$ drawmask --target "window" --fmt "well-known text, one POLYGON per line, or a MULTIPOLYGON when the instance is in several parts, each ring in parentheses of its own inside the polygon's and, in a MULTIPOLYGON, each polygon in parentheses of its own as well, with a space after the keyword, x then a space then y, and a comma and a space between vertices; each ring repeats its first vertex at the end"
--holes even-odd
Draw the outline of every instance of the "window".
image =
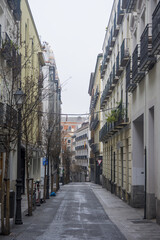
POLYGON ((69 138, 68 143, 71 143, 71 140, 69 138))

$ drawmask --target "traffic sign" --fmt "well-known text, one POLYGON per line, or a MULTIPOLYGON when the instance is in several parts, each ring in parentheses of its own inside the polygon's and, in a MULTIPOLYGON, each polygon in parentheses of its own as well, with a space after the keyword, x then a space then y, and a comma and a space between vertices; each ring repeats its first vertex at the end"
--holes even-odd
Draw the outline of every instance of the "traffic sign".
POLYGON ((103 160, 97 160, 97 161, 99 165, 100 167, 100 165, 102 161, 103 160))

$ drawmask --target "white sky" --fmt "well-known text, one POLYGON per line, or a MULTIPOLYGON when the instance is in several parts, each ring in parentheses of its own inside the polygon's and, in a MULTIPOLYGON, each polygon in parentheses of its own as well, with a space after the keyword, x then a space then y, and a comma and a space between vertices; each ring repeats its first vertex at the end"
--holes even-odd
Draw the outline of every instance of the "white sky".
POLYGON ((48 42, 51 46, 54 53, 59 76, 62 87, 62 113, 85 113, 89 112, 90 99, 88 94, 88 90, 90 77, 90 72, 94 73, 97 55, 102 52, 102 47, 105 34, 105 29, 107 26, 113 2, 113 0, 40 0, 28 0, 30 5, 37 29, 42 41, 48 42), (69 77, 70 79, 66 81, 69 77))

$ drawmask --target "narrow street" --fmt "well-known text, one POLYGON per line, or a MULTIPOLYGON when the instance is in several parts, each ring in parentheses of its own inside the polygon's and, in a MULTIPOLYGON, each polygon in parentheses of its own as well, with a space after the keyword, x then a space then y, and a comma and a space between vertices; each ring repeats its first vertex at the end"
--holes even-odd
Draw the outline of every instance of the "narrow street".
POLYGON ((41 207, 37 208, 35 212, 33 217, 23 217, 23 225, 12 228, 12 232, 9 237, 0 236, 0 239, 23 240, 50 240, 52 239, 57 240, 66 239, 70 240, 89 239, 97 239, 95 240, 105 239, 109 240, 110 239, 126 239, 116 226, 108 217, 99 201, 95 195, 92 189, 91 184, 87 183, 78 183, 74 184, 70 184, 62 186, 56 197, 48 199, 46 203, 41 205, 41 207))

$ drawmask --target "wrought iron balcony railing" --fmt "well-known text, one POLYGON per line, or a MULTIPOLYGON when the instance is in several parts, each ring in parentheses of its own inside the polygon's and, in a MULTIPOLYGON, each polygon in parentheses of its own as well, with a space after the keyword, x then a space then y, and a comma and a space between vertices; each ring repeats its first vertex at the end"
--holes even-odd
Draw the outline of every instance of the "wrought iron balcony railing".
POLYGON ((140 43, 140 67, 141 71, 143 71, 150 70, 153 66, 155 62, 156 58, 152 54, 152 25, 148 23, 144 30, 141 36, 140 43))
POLYGON ((126 66, 127 62, 129 59, 129 39, 127 38, 123 40, 121 47, 121 66, 124 66, 122 67, 126 66))
POLYGON ((116 39, 117 38, 113 37, 113 31, 114 27, 112 27, 111 32, 111 47, 113 48, 115 44, 116 39))
POLYGON ((127 1, 129 0, 122 0, 122 9, 126 9, 127 7, 127 1))
POLYGON ((153 13, 152 18, 152 53, 156 54, 156 55, 160 54, 160 0, 155 10, 153 13))
POLYGON ((15 0, 16 2, 16 7, 13 11, 13 15, 14 15, 16 21, 20 21, 21 17, 20 1, 22 0, 15 0))
POLYGON ((78 155, 74 157, 77 159, 87 159, 89 157, 86 155, 78 155))
POLYGON ((117 10, 117 24, 121 24, 124 16, 124 10, 122 8, 122 0, 119 0, 117 10))
POLYGON ((81 141, 83 139, 87 139, 88 138, 87 134, 84 134, 75 138, 75 141, 81 141))
POLYGON ((126 90, 129 92, 133 92, 137 85, 134 83, 132 83, 132 78, 131 65, 131 61, 129 58, 129 60, 126 67, 126 90))
POLYGON ((108 50, 109 48, 108 53, 109 57, 112 53, 113 48, 112 48, 111 44, 111 40, 112 36, 110 35, 108 42, 108 50))
POLYGON ((92 143, 91 148, 93 153, 95 154, 99 152, 99 144, 97 143, 93 144, 92 143))
POLYGON ((97 103, 99 94, 98 87, 97 85, 96 91, 94 97, 93 103, 93 107, 94 109, 97 103))
POLYGON ((76 146, 75 149, 75 150, 79 150, 88 149, 88 146, 86 145, 78 145, 80 146, 76 146))
POLYGON ((17 128, 17 111, 12 107, 7 104, 1 103, 0 104, 0 119, 1 117, 0 126, 2 127, 9 128, 7 127, 12 128, 14 129, 17 128))
POLYGON ((113 26, 113 37, 117 37, 117 36, 119 32, 119 26, 117 25, 117 21, 116 12, 115 14, 113 26))
POLYGON ((98 113, 94 119, 93 123, 92 128, 94 131, 98 126, 99 122, 98 113))
POLYGON ((104 142, 106 138, 108 131, 108 126, 107 121, 101 129, 99 133, 99 140, 100 142, 104 142))
POLYGON ((114 82, 113 81, 113 73, 111 71, 109 78, 109 80, 108 80, 110 83, 110 91, 112 92, 115 86, 114 82))
POLYGON ((109 137, 110 138, 113 135, 118 131, 127 125, 129 122, 128 123, 127 112, 125 108, 124 108, 122 103, 121 103, 113 110, 116 115, 116 120, 111 122, 106 122, 104 126, 102 128, 99 133, 99 140, 103 142, 107 141, 109 137))
POLYGON ((94 139, 92 137, 91 140, 90 138, 88 142, 89 144, 90 147, 94 142, 94 139))
POLYGON ((103 91, 100 103, 100 107, 103 108, 105 104, 106 101, 107 103, 107 98, 109 98, 110 93, 111 95, 110 87, 110 83, 108 80, 104 90, 103 91))
POLYGON ((144 77, 145 76, 145 72, 139 70, 141 69, 139 68, 140 62, 140 47, 138 44, 135 48, 135 49, 132 55, 132 81, 133 83, 137 83, 141 81, 144 77))
POLYGON ((11 41, 7 33, 5 33, 5 39, 2 44, 2 48, 1 50, 2 56, 6 59, 4 60, 11 61, 12 59, 12 46, 11 41))
POLYGON ((105 72, 105 71, 107 67, 107 63, 105 59, 105 55, 104 54, 104 58, 102 62, 101 69, 101 76, 103 79, 105 72))
POLYGON ((7 2, 9 6, 12 10, 15 10, 16 9, 16 5, 17 1, 15 0, 7 0, 7 2))
POLYGON ((127 13, 131 13, 135 8, 137 1, 138 0, 123 0, 122 3, 122 9, 126 9, 126 11, 127 13))
POLYGON ((119 76, 122 74, 123 70, 123 69, 120 65, 120 52, 118 52, 116 59, 116 75, 119 76))

